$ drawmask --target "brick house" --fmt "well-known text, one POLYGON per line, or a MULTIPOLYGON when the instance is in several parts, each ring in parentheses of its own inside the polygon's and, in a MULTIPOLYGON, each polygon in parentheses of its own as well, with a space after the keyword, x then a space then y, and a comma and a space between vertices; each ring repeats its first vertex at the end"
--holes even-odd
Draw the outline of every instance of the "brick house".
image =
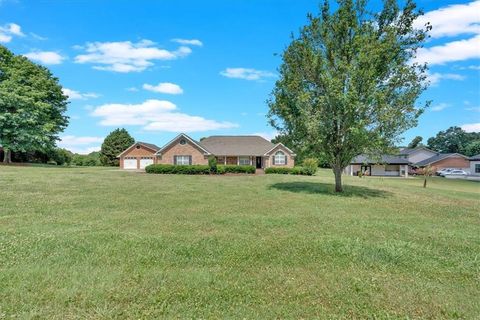
POLYGON ((184 133, 180 134, 160 149, 157 145, 141 142, 137 142, 128 148, 119 155, 120 161, 120 168, 125 169, 143 169, 150 164, 203 165, 208 164, 208 159, 211 155, 216 157, 218 164, 229 165, 252 165, 259 169, 263 169, 269 167, 293 167, 295 160, 295 153, 281 143, 274 144, 260 136, 213 136, 205 138, 200 141, 196 141, 184 133))

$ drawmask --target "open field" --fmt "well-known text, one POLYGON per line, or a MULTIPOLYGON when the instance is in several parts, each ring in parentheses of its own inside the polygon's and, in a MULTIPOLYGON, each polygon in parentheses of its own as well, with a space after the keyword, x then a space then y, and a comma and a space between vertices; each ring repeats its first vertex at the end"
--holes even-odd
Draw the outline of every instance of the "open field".
POLYGON ((314 177, 286 176, 187 176, 151 175, 100 168, 45 168, 0 166, 0 317, 65 319, 72 318, 326 318, 478 318, 480 308, 480 183, 433 178, 425 190, 420 179, 372 178, 345 177, 346 194, 334 195, 331 171, 324 170, 314 177))

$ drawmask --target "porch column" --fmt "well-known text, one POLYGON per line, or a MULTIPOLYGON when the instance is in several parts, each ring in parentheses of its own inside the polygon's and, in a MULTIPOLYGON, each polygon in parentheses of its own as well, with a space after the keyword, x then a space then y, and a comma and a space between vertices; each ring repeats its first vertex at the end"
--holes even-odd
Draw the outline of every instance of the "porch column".
POLYGON ((405 178, 408 178, 408 173, 409 165, 404 165, 405 169, 405 178))
POLYGON ((239 156, 237 156, 237 165, 240 165, 239 160, 239 156))
POLYGON ((224 156, 224 165, 228 164, 227 163, 226 160, 227 156, 224 156))

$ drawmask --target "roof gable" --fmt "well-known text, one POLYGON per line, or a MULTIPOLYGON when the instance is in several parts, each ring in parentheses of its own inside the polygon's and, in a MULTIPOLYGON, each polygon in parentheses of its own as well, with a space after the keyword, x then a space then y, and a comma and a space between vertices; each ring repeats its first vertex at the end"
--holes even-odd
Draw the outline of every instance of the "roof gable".
POLYGON ((167 149, 177 141, 181 138, 183 138, 187 140, 195 146, 206 154, 208 155, 212 153, 208 150, 198 142, 187 135, 183 133, 181 133, 173 139, 166 144, 155 153, 157 155, 161 155, 163 151, 167 149))
POLYGON ((439 153, 434 156, 419 162, 414 165, 421 166, 426 166, 430 164, 434 163, 447 158, 454 157, 461 157, 467 159, 469 158, 459 153, 439 153))
POLYGON ((136 142, 130 146, 117 156, 117 157, 121 157, 124 154, 129 151, 134 147, 138 145, 140 145, 144 147, 153 151, 153 152, 157 152, 160 148, 154 144, 147 143, 138 141, 136 142))
POLYGON ((287 147, 282 143, 277 143, 277 144, 273 146, 274 147, 264 153, 266 154, 263 155, 268 156, 274 151, 280 149, 286 150, 290 155, 294 156, 295 154, 292 150, 287 147))

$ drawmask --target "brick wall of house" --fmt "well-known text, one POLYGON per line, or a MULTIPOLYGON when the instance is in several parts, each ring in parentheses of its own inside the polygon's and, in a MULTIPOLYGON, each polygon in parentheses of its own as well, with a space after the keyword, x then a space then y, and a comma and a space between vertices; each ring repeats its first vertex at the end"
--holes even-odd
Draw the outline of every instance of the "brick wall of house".
POLYGON ((186 145, 182 145, 179 143, 181 139, 178 139, 178 141, 173 142, 166 150, 162 151, 162 155, 157 158, 155 163, 162 164, 174 164, 174 156, 192 156, 192 165, 208 165, 208 158, 201 149, 190 143, 190 141, 186 141, 186 145))
POLYGON ((286 149, 281 146, 277 146, 275 149, 268 153, 271 155, 268 157, 264 157, 264 162, 265 162, 264 166, 265 168, 272 167, 287 167, 289 168, 294 167, 295 163, 295 159, 289 153, 286 149), (278 151, 282 151, 287 157, 287 164, 285 165, 274 165, 272 159, 275 154, 278 151))
POLYGON ((150 157, 154 158, 155 151, 152 150, 147 148, 142 145, 134 145, 134 146, 128 149, 120 158, 120 168, 124 169, 123 162, 125 157, 133 157, 137 158, 137 167, 139 167, 139 162, 142 156, 143 157, 150 157))
POLYGON ((444 168, 455 168, 464 169, 469 168, 470 164, 469 165, 469 160, 459 156, 453 156, 455 157, 450 157, 439 161, 432 164, 432 166, 436 168, 436 170, 438 170, 444 168))

